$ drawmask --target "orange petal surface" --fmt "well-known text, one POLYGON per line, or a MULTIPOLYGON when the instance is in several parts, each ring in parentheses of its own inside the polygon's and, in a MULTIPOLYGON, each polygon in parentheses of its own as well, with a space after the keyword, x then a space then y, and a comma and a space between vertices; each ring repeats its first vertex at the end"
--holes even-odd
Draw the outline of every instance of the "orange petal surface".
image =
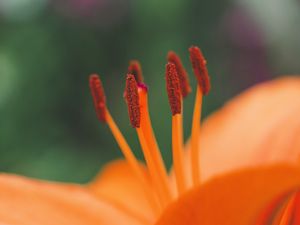
POLYGON ((210 181, 197 188, 191 190, 181 197, 174 203, 169 206, 155 225, 246 225, 254 225, 261 212, 266 208, 268 204, 278 197, 285 193, 291 192, 300 187, 300 171, 299 167, 295 167, 284 165, 275 165, 267 167, 260 167, 238 171, 214 178, 210 181))
POLYGON ((256 224, 254 225, 299 225, 300 223, 299 219, 300 213, 299 209, 300 205, 300 192, 299 190, 298 190, 291 195, 287 196, 282 196, 270 204, 263 212, 260 216, 256 224), (279 202, 283 200, 283 204, 279 202))
POLYGON ((105 200, 101 200, 81 186, 69 184, 60 184, 47 182, 43 182, 18 176, 4 174, 0 174, 0 224, 13 225, 51 225, 55 224, 64 225, 119 225, 122 220, 122 224, 131 225, 143 225, 147 224, 143 219, 135 217, 129 213, 105 200))
MULTIPOLYGON (((123 207, 147 221, 151 222, 155 219, 155 215, 148 200, 146 195, 151 195, 151 193, 147 193, 141 183, 136 176, 126 161, 118 160, 119 161, 114 161, 108 164, 102 169, 100 173, 96 178, 89 186, 94 193, 101 198, 105 198, 121 207, 123 207)), ((147 172, 144 166, 141 163, 141 168, 144 172, 147 178, 147 172)), ((151 187, 151 184, 148 178, 148 187, 151 187)))
MULTIPOLYGON (((212 176, 240 168, 251 166, 269 164, 279 162, 295 162, 299 159, 300 148, 300 78, 291 76, 278 79, 257 85, 238 96, 229 102, 220 110, 208 117, 204 122, 200 132, 200 160, 202 180, 206 180, 212 176)), ((188 170, 187 175, 192 174, 188 170)))

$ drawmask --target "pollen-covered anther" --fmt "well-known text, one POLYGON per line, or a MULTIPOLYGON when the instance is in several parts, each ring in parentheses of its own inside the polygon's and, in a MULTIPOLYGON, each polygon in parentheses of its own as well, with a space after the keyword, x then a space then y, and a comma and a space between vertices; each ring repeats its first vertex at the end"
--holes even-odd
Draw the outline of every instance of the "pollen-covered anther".
POLYGON ((185 97, 192 91, 189 81, 187 73, 183 66, 183 65, 179 57, 175 52, 171 51, 168 54, 167 58, 168 62, 175 64, 178 76, 180 83, 181 92, 183 97, 185 97))
POLYGON ((190 56, 190 60, 191 60, 194 73, 198 81, 199 86, 203 94, 203 95, 207 95, 209 93, 210 89, 210 80, 208 72, 206 65, 206 61, 201 51, 198 47, 194 46, 193 46, 189 48, 190 56))
POLYGON ((102 83, 98 75, 96 74, 92 74, 89 78, 89 83, 91 92, 93 99, 95 109, 98 119, 102 122, 106 122, 106 99, 102 83))
POLYGON ((143 83, 143 78, 141 66, 139 62, 140 61, 135 60, 131 60, 129 64, 128 70, 128 74, 130 74, 134 75, 135 79, 136 79, 137 83, 143 83))
POLYGON ((137 82, 133 74, 127 74, 126 80, 126 84, 124 96, 127 103, 129 116, 131 125, 135 128, 139 128, 140 126, 140 107, 139 102, 138 87, 137 82))
POLYGON ((169 102, 171 109, 172 115, 180 114, 181 112, 181 95, 180 84, 177 72, 176 67, 174 63, 169 62, 166 66, 166 85, 168 96, 169 102))

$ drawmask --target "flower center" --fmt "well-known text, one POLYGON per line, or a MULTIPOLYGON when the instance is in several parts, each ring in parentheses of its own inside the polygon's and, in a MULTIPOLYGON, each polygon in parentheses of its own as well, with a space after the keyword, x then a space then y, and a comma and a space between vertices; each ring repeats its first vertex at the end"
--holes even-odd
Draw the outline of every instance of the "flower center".
POLYGON ((176 192, 172 191, 167 171, 159 148, 152 127, 148 109, 148 91, 147 86, 143 83, 143 79, 141 67, 138 61, 134 60, 130 62, 126 79, 126 85, 124 95, 128 108, 129 117, 131 125, 136 130, 144 156, 146 163, 148 174, 144 173, 139 163, 121 132, 112 117, 106 105, 106 99, 101 81, 98 75, 94 74, 90 76, 90 87, 94 102, 96 113, 99 120, 106 123, 109 127, 119 146, 125 158, 139 180, 145 192, 145 194, 155 213, 159 213, 172 201, 190 188, 188 184, 184 168, 191 165, 193 186, 200 185, 199 141, 200 123, 201 116, 202 98, 210 91, 210 83, 206 63, 201 51, 198 47, 192 46, 189 50, 193 70, 198 82, 196 93, 191 134, 191 161, 186 166, 184 161, 183 120, 183 100, 191 91, 187 75, 179 57, 173 52, 169 52, 167 57, 168 61, 166 68, 166 87, 170 106, 172 114, 172 152, 174 167, 174 171, 176 182, 176 192), (149 186, 147 180, 149 178, 152 185, 149 186))

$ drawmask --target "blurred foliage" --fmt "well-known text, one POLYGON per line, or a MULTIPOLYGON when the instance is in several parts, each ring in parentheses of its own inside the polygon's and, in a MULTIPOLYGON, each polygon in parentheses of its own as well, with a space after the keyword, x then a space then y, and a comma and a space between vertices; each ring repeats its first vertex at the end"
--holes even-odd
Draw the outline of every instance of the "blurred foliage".
MULTIPOLYGON (((213 86, 211 94, 204 100, 204 116, 221 106, 227 100, 242 90, 256 83, 270 78, 277 74, 300 73, 299 55, 299 29, 295 29, 300 21, 299 17, 300 3, 293 0, 287 0, 280 14, 268 13, 270 7, 276 9, 280 1, 270 1, 257 7, 260 1, 224 1, 169 0, 165 1, 109 0, 1 0, 0 5, 0 113, 0 170, 46 179, 74 182, 86 182, 94 176, 104 163, 121 156, 118 147, 106 126, 97 122, 88 88, 88 75, 95 72, 100 74, 104 84, 110 110, 138 157, 142 158, 135 131, 129 125, 126 106, 122 97, 127 64, 130 59, 139 59, 142 64, 146 83, 150 86, 149 98, 152 121, 162 153, 169 167, 171 163, 171 118, 165 90, 164 67, 168 50, 174 50, 180 55, 189 73, 195 90, 195 83, 188 58, 187 48, 193 44, 200 46, 207 58, 213 86), (275 24, 278 20, 282 22, 279 27, 275 24)), ((189 134, 194 96, 190 95, 185 102, 185 139, 189 134)))

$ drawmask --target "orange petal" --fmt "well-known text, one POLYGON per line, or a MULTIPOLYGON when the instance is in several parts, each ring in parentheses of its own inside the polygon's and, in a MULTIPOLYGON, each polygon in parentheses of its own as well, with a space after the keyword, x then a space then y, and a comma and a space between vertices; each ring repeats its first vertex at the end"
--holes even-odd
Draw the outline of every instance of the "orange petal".
POLYGON ((300 194, 298 193, 296 197, 296 202, 295 206, 296 205, 294 213, 294 219, 293 217, 292 225, 299 225, 300 223, 300 194))
POLYGON ((117 207, 109 202, 97 198, 83 187, 78 185, 66 184, 65 185, 47 182, 43 182, 12 175, 0 174, 0 224, 19 225, 51 225, 55 224, 64 225, 119 225, 122 220, 122 224, 131 225, 143 225, 148 224, 140 218, 135 217, 122 209, 117 207))
POLYGON ((280 196, 273 201, 262 211, 255 225, 295 225, 299 224, 300 221, 296 222, 297 220, 297 216, 299 212, 297 212, 297 207, 300 206, 300 193, 299 189, 294 192, 280 196))
POLYGON ((254 225, 260 214, 272 200, 285 193, 291 192, 300 187, 300 168, 284 165, 275 165, 267 167, 260 167, 242 170, 215 178, 203 185, 188 192, 167 208, 159 220, 155 225, 214 225, 254 225))
MULTIPOLYGON (((143 218, 147 221, 153 222, 155 215, 147 198, 146 194, 150 195, 152 193, 147 193, 140 182, 135 175, 127 162, 119 160, 108 164, 102 169, 100 173, 97 177, 89 186, 94 193, 101 198, 105 198, 114 203, 129 210, 133 213, 143 218)), ((147 174, 145 167, 141 165, 141 169, 147 174)), ((149 179, 149 186, 151 186, 149 179)))
MULTIPOLYGON (((299 158, 300 150, 300 77, 286 77, 272 81, 257 85, 230 101, 221 109, 206 119, 200 131, 200 144, 201 170, 202 180, 206 180, 214 175, 250 166, 269 164, 279 162, 294 162, 299 158)), ((187 171, 187 175, 192 174, 187 171)))
POLYGON ((256 223, 255 221, 255 225, 270 225, 271 223, 271 219, 275 216, 276 212, 280 209, 280 207, 286 206, 284 205, 286 198, 290 195, 284 194, 285 195, 281 195, 272 201, 266 208, 262 210, 258 217, 256 223))

